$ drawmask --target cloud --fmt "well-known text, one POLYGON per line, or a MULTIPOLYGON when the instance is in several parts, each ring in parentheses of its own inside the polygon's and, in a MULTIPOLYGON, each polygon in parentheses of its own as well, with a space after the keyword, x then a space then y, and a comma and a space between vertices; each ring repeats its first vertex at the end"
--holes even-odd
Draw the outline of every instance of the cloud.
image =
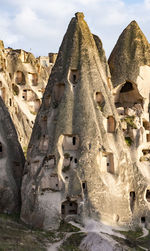
POLYGON ((150 9, 150 0, 145 0, 144 3, 146 7, 146 8, 150 9))
POLYGON ((85 15, 85 19, 89 25, 92 32, 98 35, 102 38, 103 43, 108 55, 112 49, 118 37, 124 28, 134 19, 138 21, 144 32, 149 33, 149 25, 150 17, 149 12, 150 4, 150 0, 137 0, 135 1, 121 0, 51 0, 0 0, 1 5, 2 7, 0 11, 0 31, 1 37, 7 46, 13 46, 16 48, 22 48, 28 50, 31 48, 36 55, 45 55, 50 51, 57 51, 59 47, 68 24, 75 12, 79 11, 83 11, 85 15))
POLYGON ((37 16, 35 12, 31 9, 29 7, 25 7, 22 11, 15 16, 13 24, 14 24, 15 28, 18 32, 19 33, 25 36, 27 35, 28 36, 36 38, 39 38, 39 36, 46 36, 48 31, 48 28, 45 20, 37 16))
POLYGON ((0 10, 0 39, 4 41, 10 45, 13 43, 15 43, 19 40, 17 39, 21 36, 18 34, 19 35, 14 34, 13 30, 12 32, 11 29, 11 21, 8 15, 6 14, 8 13, 2 13, 0 10))

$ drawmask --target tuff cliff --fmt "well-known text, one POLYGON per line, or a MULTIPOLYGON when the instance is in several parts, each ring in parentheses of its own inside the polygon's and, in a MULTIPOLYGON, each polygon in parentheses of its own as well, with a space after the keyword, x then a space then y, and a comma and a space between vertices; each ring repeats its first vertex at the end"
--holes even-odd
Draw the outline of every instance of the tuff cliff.
POLYGON ((83 13, 76 13, 76 17, 72 19, 62 42, 55 65, 52 70, 44 95, 42 104, 37 116, 29 145, 22 186, 22 206, 21 217, 23 221, 34 226, 47 229, 52 228, 58 228, 61 219, 73 219, 78 221, 84 223, 90 218, 109 224, 128 227, 135 222, 138 223, 139 219, 137 212, 134 216, 135 218, 133 223, 133 213, 130 198, 130 193, 135 190, 137 185, 134 181, 134 173, 137 167, 132 165, 129 148, 126 144, 118 114, 114 102, 110 77, 109 69, 101 41, 98 37, 92 35, 84 19, 83 13))
POLYGON ((21 199, 20 188, 21 190, 21 184, 23 172, 24 162, 24 156, 20 145, 17 138, 17 134, 9 114, 1 98, 0 99, 0 213, 20 213, 21 199))
POLYGON ((49 57, 43 57, 35 58, 33 54, 29 52, 22 50, 15 50, 11 48, 5 48, 3 43, 1 40, 0 49, 0 95, 7 106, 16 128, 19 140, 25 151, 26 150, 30 137, 37 112, 40 106, 42 97, 46 86, 51 69, 55 61, 55 54, 50 53, 49 57))
POLYGON ((121 34, 109 58, 109 64, 112 78, 112 82, 114 87, 113 92, 115 102, 121 122, 123 131, 127 144, 128 144, 132 162, 137 168, 134 174, 134 182, 136 185, 136 189, 130 192, 130 198, 133 215, 141 214, 140 220, 143 225, 149 227, 150 191, 150 177, 149 172, 150 164, 149 165, 150 156, 150 108, 150 46, 146 38, 137 24, 134 20, 128 26, 121 34))

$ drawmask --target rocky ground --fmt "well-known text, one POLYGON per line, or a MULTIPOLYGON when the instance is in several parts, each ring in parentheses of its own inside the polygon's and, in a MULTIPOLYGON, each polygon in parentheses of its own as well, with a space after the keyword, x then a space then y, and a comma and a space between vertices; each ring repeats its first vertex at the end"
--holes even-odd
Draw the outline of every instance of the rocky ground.
POLYGON ((92 229, 84 228, 79 229, 79 228, 68 223, 62 222, 60 227, 58 231, 44 231, 36 230, 29 228, 25 225, 19 220, 18 216, 12 216, 0 214, 0 251, 28 251, 32 250, 39 251, 75 251, 109 251, 113 250, 118 251, 125 250, 133 251, 135 250, 139 251, 146 250, 150 250, 150 234, 147 230, 147 236, 143 235, 143 231, 139 228, 136 232, 130 231, 127 232, 123 231, 114 231, 110 230, 108 235, 108 228, 104 230, 104 228, 100 231, 92 229))

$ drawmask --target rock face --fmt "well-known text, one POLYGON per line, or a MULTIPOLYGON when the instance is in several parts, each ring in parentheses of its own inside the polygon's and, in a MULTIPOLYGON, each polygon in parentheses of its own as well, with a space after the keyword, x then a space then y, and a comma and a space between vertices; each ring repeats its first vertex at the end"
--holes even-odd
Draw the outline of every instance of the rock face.
MULTIPOLYGON (((77 13, 70 23, 61 45, 57 59, 44 94, 42 105, 38 113, 29 145, 22 186, 22 206, 21 217, 23 221, 34 226, 47 229, 53 228, 57 228, 61 219, 74 219, 84 223, 89 217, 111 225, 128 226, 133 223, 133 214, 134 194, 137 184, 134 179, 137 169, 136 165, 132 165, 131 161, 130 152, 125 141, 118 114, 114 104, 109 70, 100 39, 96 36, 92 35, 84 19, 83 13, 77 13)), ((134 217, 134 222, 138 223, 140 220, 136 210, 134 217)))
POLYGON ((21 200, 21 195, 20 193, 22 176, 23 172, 24 162, 24 158, 22 150, 17 138, 17 134, 14 127, 9 114, 1 98, 0 99, 0 212, 7 213, 16 213, 20 212, 21 200))
POLYGON ((50 57, 40 57, 36 59, 31 53, 20 50, 14 50, 10 48, 5 49, 2 41, 1 40, 0 49, 0 95, 8 108, 11 116, 15 125, 18 135, 19 140, 24 148, 27 148, 35 118, 38 110, 41 104, 41 100, 47 83, 50 72, 55 60, 52 56, 53 54, 50 55, 50 57))
POLYGON ((135 188, 130 193, 131 206, 134 217, 139 215, 139 222, 149 227, 150 217, 150 175, 149 171, 150 167, 150 116, 150 45, 136 22, 132 21, 128 26, 121 34, 110 56, 109 61, 110 70, 112 75, 112 81, 114 88, 115 103, 120 117, 125 138, 128 145, 132 161, 133 164, 137 167, 134 174, 134 183, 136 184, 135 188))
POLYGON ((136 22, 137 21, 132 21, 122 33, 119 38, 112 52, 108 61, 110 69, 112 82, 114 87, 118 86, 119 84, 123 83, 127 80, 133 79, 133 75, 134 77, 135 82, 137 77, 140 73, 139 71, 141 66, 148 65, 150 64, 150 48, 149 43, 146 38, 145 36, 136 22))

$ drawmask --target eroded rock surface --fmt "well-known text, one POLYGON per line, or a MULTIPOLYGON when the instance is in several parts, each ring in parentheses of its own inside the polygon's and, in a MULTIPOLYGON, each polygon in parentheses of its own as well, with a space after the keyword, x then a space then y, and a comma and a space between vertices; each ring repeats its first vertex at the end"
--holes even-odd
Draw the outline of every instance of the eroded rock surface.
MULTIPOLYGON (((70 23, 61 45, 57 59, 48 82, 41 107, 37 116, 28 150, 27 163, 26 161, 22 187, 22 208, 21 217, 23 221, 34 226, 47 229, 52 228, 57 228, 61 219, 73 219, 83 223, 89 217, 105 223, 113 225, 126 226, 132 225, 133 215, 130 198, 130 192, 135 190, 137 184, 134 180, 137 167, 132 165, 129 149, 125 141, 119 117, 114 102, 109 70, 100 39, 96 36, 92 35, 84 19, 83 13, 77 13, 70 23)), ((135 223, 139 220, 136 214, 135 223)))
POLYGON ((24 162, 24 158, 22 150, 17 138, 17 134, 9 114, 1 98, 0 99, 0 213, 18 213, 20 212, 21 200, 21 195, 20 193, 22 176, 23 172, 24 162))
POLYGON ((138 223, 149 228, 150 216, 149 209, 150 211, 150 133, 150 85, 150 46, 146 38, 137 24, 134 20, 128 26, 122 33, 119 38, 110 56, 109 61, 110 70, 112 75, 112 81, 114 88, 115 105, 116 105, 124 133, 124 136, 129 148, 132 162, 136 167, 134 170, 134 180, 131 182, 135 184, 130 193, 130 207, 133 214, 133 220, 139 217, 138 223))
POLYGON ((0 95, 8 108, 11 116, 16 128, 19 140, 22 146, 26 149, 30 138, 36 115, 39 109, 43 95, 48 79, 51 69, 55 61, 56 54, 50 53, 49 57, 43 57, 35 58, 32 53, 27 52, 23 50, 14 50, 11 48, 5 48, 3 43, 1 40, 0 51, 0 95))

